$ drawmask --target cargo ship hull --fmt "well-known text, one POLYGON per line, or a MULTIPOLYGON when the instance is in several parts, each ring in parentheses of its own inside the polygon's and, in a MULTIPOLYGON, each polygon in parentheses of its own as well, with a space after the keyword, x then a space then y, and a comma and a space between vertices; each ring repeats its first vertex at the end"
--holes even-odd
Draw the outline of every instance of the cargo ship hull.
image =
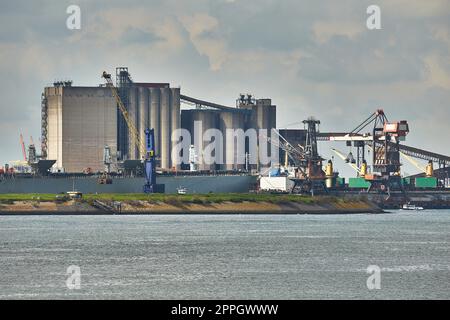
MULTIPOLYGON (((112 184, 98 184, 98 177, 90 176, 85 177, 81 176, 73 177, 30 177, 11 178, 0 180, 0 194, 15 193, 53 193, 55 194, 75 190, 84 193, 142 193, 144 182, 144 178, 136 177, 116 177, 112 178, 112 184)), ((249 175, 207 175, 191 176, 176 175, 172 176, 157 176, 157 184, 162 186, 162 192, 172 194, 177 193, 179 188, 185 188, 188 193, 247 193, 257 181, 257 177, 249 175)))

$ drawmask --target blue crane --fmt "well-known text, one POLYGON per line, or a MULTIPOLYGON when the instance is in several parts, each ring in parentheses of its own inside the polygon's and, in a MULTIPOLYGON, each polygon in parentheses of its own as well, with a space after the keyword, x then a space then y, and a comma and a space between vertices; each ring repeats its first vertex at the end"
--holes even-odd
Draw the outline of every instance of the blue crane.
POLYGON ((144 161, 145 179, 145 184, 143 188, 144 193, 148 193, 147 194, 156 192, 156 181, 155 158, 155 148, 154 129, 147 128, 145 131, 145 157, 144 161))

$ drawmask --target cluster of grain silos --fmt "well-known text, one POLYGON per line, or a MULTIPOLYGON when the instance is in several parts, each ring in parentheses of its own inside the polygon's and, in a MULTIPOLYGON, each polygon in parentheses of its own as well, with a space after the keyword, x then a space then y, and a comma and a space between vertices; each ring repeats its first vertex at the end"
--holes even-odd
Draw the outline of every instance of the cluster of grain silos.
POLYGON ((193 109, 191 110, 183 110, 181 114, 181 127, 188 130, 191 135, 191 144, 195 147, 195 151, 197 160, 197 169, 201 171, 208 171, 219 170, 220 166, 216 164, 209 164, 204 162, 204 155, 202 151, 210 142, 204 140, 203 138, 206 131, 210 129, 218 129, 220 112, 216 110, 193 109))
POLYGON ((267 154, 267 158, 277 159, 277 163, 279 157, 278 152, 279 150, 270 143, 267 138, 272 139, 277 137, 272 137, 271 130, 276 128, 276 106, 272 104, 271 99, 255 99, 250 95, 246 96, 242 95, 237 101, 237 107, 241 109, 251 110, 251 113, 246 122, 246 129, 257 129, 259 134, 261 130, 267 130, 264 136, 259 135, 257 150, 258 148, 258 161, 257 165, 251 165, 250 168, 263 172, 272 166, 268 163, 264 163, 264 159, 261 158, 261 154, 267 154))
MULTIPOLYGON (((236 143, 235 137, 227 134, 227 130, 231 130, 235 131, 239 129, 245 130, 246 126, 246 115, 242 113, 235 112, 231 112, 221 111, 220 114, 220 129, 224 136, 224 164, 222 167, 223 170, 243 170, 245 167, 245 150, 241 148, 241 150, 236 143)), ((245 148, 245 144, 243 147, 245 148)))
MULTIPOLYGON (((183 167, 175 163, 176 159, 172 159, 172 150, 176 142, 172 140, 172 135, 175 130, 182 128, 187 129, 191 135, 190 143, 196 148, 197 168, 202 171, 260 169, 260 163, 246 166, 247 155, 259 158, 261 146, 265 146, 267 151, 271 149, 267 141, 257 141, 257 150, 250 150, 248 135, 243 138, 235 132, 247 133, 249 129, 267 129, 269 136, 276 123, 276 107, 272 105, 270 99, 255 100, 250 96, 241 95, 236 107, 229 107, 193 98, 180 94, 180 88, 171 88, 169 83, 138 83, 132 81, 127 68, 121 67, 116 69, 116 86, 118 94, 138 132, 141 141, 145 141, 145 129, 153 128, 154 132, 157 166, 163 170, 179 169, 183 167), (180 101, 195 105, 194 109, 180 111, 180 101), (211 128, 221 135, 219 139, 210 136, 205 138, 205 133, 212 133, 211 128), (214 152, 209 153, 204 149, 211 146, 215 142, 214 152)), ((63 171, 72 172, 83 171, 87 168, 100 171, 103 167, 103 154, 105 147, 111 149, 117 160, 117 168, 126 167, 128 160, 142 160, 145 156, 130 133, 122 114, 117 108, 117 102, 108 87, 72 87, 71 84, 63 88, 56 85, 52 88, 46 88, 44 97, 46 113, 43 117, 43 141, 48 158, 57 162, 57 166, 63 171)), ((130 161, 131 166, 140 161, 130 161)))
MULTIPOLYGON (((180 128, 180 88, 170 88, 169 84, 151 83, 134 83, 129 89, 129 98, 128 109, 130 116, 135 122, 142 141, 145 141, 145 128, 153 128, 155 132, 155 140, 157 160, 157 165, 163 169, 170 169, 175 165, 172 163, 171 154, 172 145, 171 136, 173 131, 180 128)), ((129 160, 136 160, 141 159, 144 155, 140 153, 138 147, 134 145, 132 139, 129 138, 128 150, 128 154, 123 156, 129 160)))
MULTIPOLYGON (((266 129, 268 138, 271 134, 271 129, 276 128, 276 106, 272 105, 271 99, 247 100, 245 104, 237 104, 237 108, 230 108, 182 96, 191 102, 208 107, 208 109, 201 109, 183 110, 181 114, 181 127, 188 130, 191 134, 191 144, 195 146, 198 165, 198 170, 204 170, 208 171, 217 170, 244 170, 246 167, 246 155, 250 150, 248 136, 243 147, 242 143, 238 146, 238 141, 234 135, 227 134, 229 129, 235 133, 237 129, 246 132, 250 129, 255 129, 258 134, 260 129, 266 129), (223 160, 219 163, 205 163, 205 158, 202 152, 205 148, 214 141, 211 139, 205 139, 204 134, 210 129, 217 129, 222 133, 223 141, 216 141, 215 158, 223 160), (196 129, 201 131, 195 135, 196 129)), ((257 154, 252 154, 253 158, 259 159, 259 149, 262 147, 270 153, 273 149, 268 141, 258 141, 254 150, 257 154)), ((264 167, 257 161, 252 165, 248 166, 248 169, 260 169, 264 167)))

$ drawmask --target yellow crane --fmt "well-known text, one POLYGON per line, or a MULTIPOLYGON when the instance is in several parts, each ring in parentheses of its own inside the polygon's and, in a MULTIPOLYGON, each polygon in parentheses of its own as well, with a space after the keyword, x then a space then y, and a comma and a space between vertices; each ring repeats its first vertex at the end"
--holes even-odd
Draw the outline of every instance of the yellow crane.
POLYGON ((112 80, 111 75, 104 71, 102 75, 106 82, 106 86, 110 88, 113 96, 117 102, 118 107, 126 122, 129 129, 129 134, 132 144, 138 147, 139 152, 140 156, 145 155, 146 149, 143 141, 141 141, 139 133, 135 125, 131 119, 128 112, 123 103, 120 97, 117 89, 114 85, 112 80))

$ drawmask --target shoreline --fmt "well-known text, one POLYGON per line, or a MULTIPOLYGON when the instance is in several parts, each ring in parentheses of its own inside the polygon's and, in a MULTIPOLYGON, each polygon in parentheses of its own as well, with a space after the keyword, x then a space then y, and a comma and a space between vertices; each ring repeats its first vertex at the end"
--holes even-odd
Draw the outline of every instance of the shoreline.
POLYGON ((264 215, 329 214, 368 214, 385 213, 384 210, 371 201, 360 199, 349 199, 343 200, 332 197, 303 197, 272 195, 257 196, 247 195, 243 196, 225 195, 157 196, 145 198, 136 196, 135 200, 131 195, 114 197, 109 198, 104 195, 98 195, 79 200, 57 201, 48 198, 44 201, 32 200, 3 199, 0 203, 0 215, 14 215, 18 216, 35 215, 206 215, 240 215, 245 214, 264 215))
POLYGON ((255 212, 218 211, 214 212, 193 211, 177 212, 176 211, 170 212, 131 212, 113 213, 101 211, 88 213, 77 211, 56 212, 34 211, 0 211, 0 216, 152 216, 150 215, 159 216, 167 215, 180 216, 188 215, 195 216, 202 215, 219 216, 232 215, 236 216, 243 215, 288 215, 342 215, 365 214, 390 214, 391 212, 383 210, 375 211, 359 210, 351 211, 323 210, 325 211, 307 212, 279 212, 275 211, 255 212))

